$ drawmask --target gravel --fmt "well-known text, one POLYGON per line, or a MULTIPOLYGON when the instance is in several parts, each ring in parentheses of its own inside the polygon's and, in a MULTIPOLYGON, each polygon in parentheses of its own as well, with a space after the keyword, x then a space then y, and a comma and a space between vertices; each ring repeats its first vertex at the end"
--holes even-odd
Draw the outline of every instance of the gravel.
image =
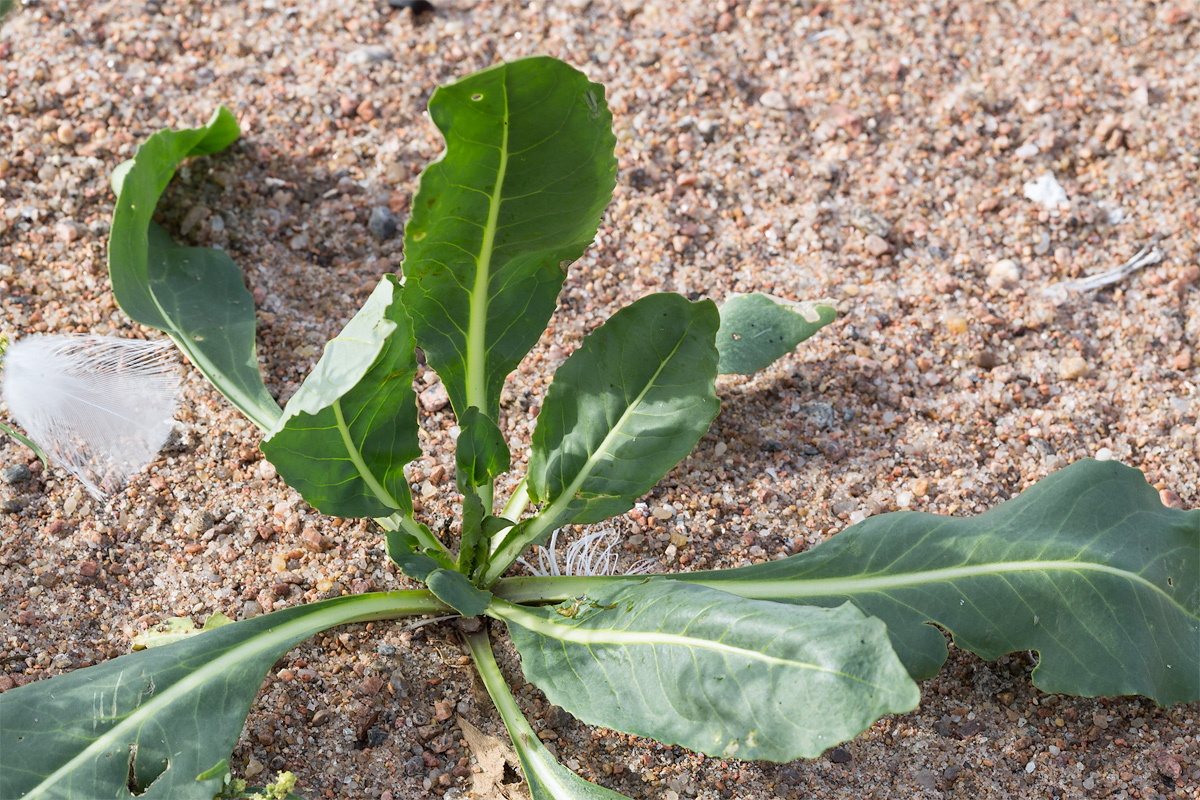
MULTIPOLYGON (((403 221, 421 168, 442 151, 424 106, 437 84, 508 58, 543 52, 567 59, 607 86, 618 141, 619 185, 593 248, 572 267, 555 321, 505 392, 503 424, 518 459, 532 430, 530 415, 560 360, 615 309, 652 290, 714 297, 752 291, 838 302, 839 321, 760 375, 720 379, 723 412, 692 455, 614 527, 625 537, 624 564, 648 557, 661 572, 765 561, 814 546, 858 519, 901 507, 957 515, 980 513, 1075 459, 1096 455, 1136 465, 1172 503, 1200 505, 1198 160, 1200 83, 1195 12, 1185 3, 730 2, 441 2, 420 17, 365 3, 243 1, 217 6, 163 0, 155 3, 23 4, 0 31, 0 333, 73 332, 158 337, 130 322, 114 305, 105 272, 111 170, 158 128, 199 125, 220 102, 237 114, 245 137, 227 152, 188 163, 165 194, 160 221, 185 244, 223 247, 242 268, 259 310, 260 363, 271 392, 284 401, 384 272, 399 270, 403 240, 371 224, 380 207, 403 221), (1156 235, 1165 258, 1108 287, 1048 302, 1044 287, 1119 267, 1156 235), (1066 196, 1048 207, 1025 196, 1026 187, 1051 174, 1066 196)), ((0 691, 129 652, 131 638, 167 616, 250 615, 335 595, 408 586, 389 566, 377 533, 357 521, 321 517, 285 486, 256 451, 260 433, 186 367, 180 441, 104 503, 12 441, 0 442, 0 465, 28 467, 29 479, 0 486, 0 691)), ((722 761, 555 717, 546 742, 580 774, 635 798, 1200 797, 1196 704, 1160 710, 1147 700, 1063 698, 1032 689, 1028 653, 988 663, 952 648, 946 668, 925 683, 919 711, 887 718, 820 759, 783 765, 722 761)), ((503 735, 452 626, 375 623, 331 630, 294 649, 271 671, 231 760, 235 774, 297 772, 307 798, 465 797, 472 763, 449 707, 489 733, 503 735)), ((453 516, 453 418, 432 375, 420 375, 425 455, 410 470, 421 518, 434 525, 453 516)), ((501 664, 532 719, 545 716, 547 702, 521 679, 516 654, 502 645, 501 664)))

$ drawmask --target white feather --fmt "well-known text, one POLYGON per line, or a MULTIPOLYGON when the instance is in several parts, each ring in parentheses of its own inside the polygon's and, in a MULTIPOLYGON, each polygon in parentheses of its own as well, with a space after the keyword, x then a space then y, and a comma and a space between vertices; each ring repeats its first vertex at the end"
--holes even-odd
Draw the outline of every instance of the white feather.
POLYGON ((170 341, 145 341, 82 335, 49 335, 24 338, 11 345, 3 355, 2 394, 12 416, 56 464, 81 480, 96 499, 117 488, 125 478, 152 460, 169 437, 178 403, 179 370, 170 355, 173 346, 170 341))

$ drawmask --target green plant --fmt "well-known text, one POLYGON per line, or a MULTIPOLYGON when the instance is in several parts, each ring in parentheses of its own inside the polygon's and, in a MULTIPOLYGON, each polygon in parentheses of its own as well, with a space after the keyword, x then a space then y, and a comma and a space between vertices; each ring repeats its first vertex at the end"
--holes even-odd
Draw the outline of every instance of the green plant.
MULTIPOLYGON (((221 252, 178 247, 150 219, 159 196, 182 158, 222 148, 238 136, 232 117, 222 109, 204 129, 156 133, 121 173, 110 247, 112 286, 122 308, 136 321, 164 330, 233 403, 267 432, 261 448, 285 480, 325 514, 376 518, 385 531, 390 559, 423 589, 341 597, 211 629, 0 695, 0 795, 29 797, 76 796, 212 797, 226 787, 229 755, 266 669, 296 643, 335 624, 437 613, 503 621, 529 679, 554 702, 586 722, 675 743, 715 756, 782 761, 815 755, 863 730, 881 715, 917 706, 917 679, 934 674, 947 656, 940 625, 962 646, 989 658, 1018 649, 1041 653, 1033 682, 1049 691, 1079 694, 1143 694, 1163 704, 1200 699, 1200 512, 1165 508, 1136 469, 1086 460, 1054 474, 1012 501, 970 519, 901 512, 872 517, 807 553, 742 569, 675 575, 503 577, 520 555, 564 525, 593 523, 626 511, 696 444, 718 412, 717 373, 755 371, 784 354, 833 318, 827 303, 797 307, 759 295, 728 299, 722 308, 667 293, 643 297, 594 330, 560 368, 542 403, 525 475, 502 507, 493 490, 512 460, 497 418, 501 387, 549 321, 569 266, 591 242, 615 182, 614 138, 602 88, 561 62, 539 57, 501 65, 440 88, 430 101, 430 114, 447 139, 447 152, 425 170, 405 235, 404 281, 387 274, 280 413, 255 368, 252 304, 233 263, 221 252), (458 541, 443 541, 415 517, 403 466, 419 454, 414 386, 419 346, 447 389, 461 431, 454 456, 462 509, 458 541)), ((525 721, 493 658, 487 626, 462 626, 470 654, 509 731, 534 799, 619 797, 558 765, 525 721)))

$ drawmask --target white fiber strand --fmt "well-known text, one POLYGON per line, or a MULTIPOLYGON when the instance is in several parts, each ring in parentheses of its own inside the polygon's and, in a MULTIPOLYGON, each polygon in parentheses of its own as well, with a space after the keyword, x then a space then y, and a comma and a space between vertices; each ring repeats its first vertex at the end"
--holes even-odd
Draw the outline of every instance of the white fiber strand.
MULTIPOLYGON (((537 576, 599 576, 619 574, 616 548, 620 543, 620 535, 614 529, 602 528, 586 534, 567 547, 562 569, 558 564, 558 530, 553 533, 547 545, 539 547, 537 553, 539 563, 535 566, 522 558, 516 560, 537 576)), ((642 558, 621 574, 631 575, 648 573, 652 565, 650 560, 642 558)))
POLYGON ((31 438, 63 469, 80 479, 97 500, 120 486, 124 479, 152 460, 168 439, 178 404, 179 371, 170 356, 173 346, 170 341, 146 341, 82 335, 49 335, 24 338, 9 346, 3 360, 2 393, 11 414, 31 438))

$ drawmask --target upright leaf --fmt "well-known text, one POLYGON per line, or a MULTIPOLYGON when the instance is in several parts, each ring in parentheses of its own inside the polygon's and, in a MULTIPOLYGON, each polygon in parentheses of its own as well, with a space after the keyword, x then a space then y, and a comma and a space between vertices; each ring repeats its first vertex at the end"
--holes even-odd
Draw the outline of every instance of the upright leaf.
POLYGON ((385 516, 397 511, 412 513, 412 502, 403 466, 420 455, 415 391, 413 387, 417 364, 410 323, 398 296, 398 280, 387 274, 366 302, 338 336, 329 342, 316 366, 286 406, 283 415, 260 447, 287 483, 298 491, 312 506, 327 514, 349 517, 385 516))
POLYGON ((446 153, 424 171, 405 233, 404 300, 413 318, 417 342, 442 379, 458 416, 472 405, 496 419, 504 379, 535 343, 552 313, 569 264, 580 256, 593 239, 615 184, 614 138, 602 87, 565 63, 541 56, 498 65, 437 89, 429 102, 430 116, 446 138, 446 153))
POLYGON ((889 646, 884 625, 847 604, 836 609, 798 608, 787 614, 779 604, 751 601, 699 586, 654 579, 608 586, 592 598, 582 597, 556 607, 527 608, 494 600, 489 612, 507 623, 527 678, 545 692, 549 700, 586 722, 687 747, 713 756, 780 761, 816 756, 829 747, 858 734, 885 713, 911 711, 919 701, 919 691, 889 646))
POLYGON ((483 524, 490 516, 491 481, 510 467, 510 452, 501 430, 491 418, 481 413, 477 407, 471 405, 460 418, 461 433, 456 442, 456 478, 459 491, 463 493, 462 529, 458 569, 466 574, 471 574, 475 565, 483 555, 478 552, 484 537, 483 524))
POLYGON ((211 800, 221 788, 225 769, 213 769, 227 760, 242 730, 249 709, 269 668, 297 643, 326 628, 345 623, 445 611, 427 590, 349 596, 293 608, 216 628, 167 646, 148 649, 0 694, 0 798, 134 798, 129 785, 145 788, 142 800, 157 798, 211 800))
POLYGON ((625 796, 584 780, 557 762, 541 741, 518 707, 497 664, 490 648, 487 634, 485 630, 466 635, 467 642, 483 683, 507 727, 520 762, 532 800, 628 800, 625 796))
POLYGON ((711 301, 692 303, 677 294, 665 293, 646 296, 620 311, 588 337, 558 370, 539 414, 528 464, 528 492, 533 500, 549 504, 541 513, 509 534, 494 556, 489 575, 494 580, 530 542, 540 541, 555 528, 565 524, 597 522, 626 511, 688 453, 707 430, 720 409, 714 387, 718 355, 713 343, 720 319, 711 301))
POLYGON ((721 326, 715 343, 720 354, 719 370, 721 374, 749 374, 764 368, 796 348, 799 343, 810 337, 836 317, 836 308, 831 301, 793 302, 760 293, 731 295, 720 308, 721 326))
POLYGON ((1200 510, 1186 511, 1165 507, 1139 471, 1117 463, 1085 460, 1052 474, 1018 496, 976 517, 956 518, 909 512, 884 514, 854 525, 810 551, 786 559, 733 570, 693 573, 676 577, 750 598, 786 603, 831 606, 849 601, 886 623, 895 650, 916 679, 932 676, 946 659, 946 642, 931 622, 951 632, 957 645, 990 659, 1018 650, 1036 650, 1040 657, 1032 679, 1043 691, 1086 696, 1141 694, 1163 705, 1200 700, 1200 510))
POLYGON ((240 131, 232 114, 221 106, 204 128, 157 132, 139 147, 134 158, 114 171, 113 182, 118 198, 114 211, 108 251, 109 270, 114 295, 121 309, 137 322, 166 332, 205 376, 247 417, 266 430, 279 417, 279 407, 263 385, 257 362, 254 337, 255 313, 253 299, 244 284, 241 272, 226 253, 217 249, 180 247, 152 221, 157 202, 178 166, 185 157, 215 153, 237 139, 240 131))
POLYGON ((510 465, 510 453, 503 434, 495 421, 480 412, 477 407, 471 406, 458 418, 461 432, 456 441, 456 473, 459 478, 460 490, 465 491, 468 486, 479 486, 507 471, 510 465))

